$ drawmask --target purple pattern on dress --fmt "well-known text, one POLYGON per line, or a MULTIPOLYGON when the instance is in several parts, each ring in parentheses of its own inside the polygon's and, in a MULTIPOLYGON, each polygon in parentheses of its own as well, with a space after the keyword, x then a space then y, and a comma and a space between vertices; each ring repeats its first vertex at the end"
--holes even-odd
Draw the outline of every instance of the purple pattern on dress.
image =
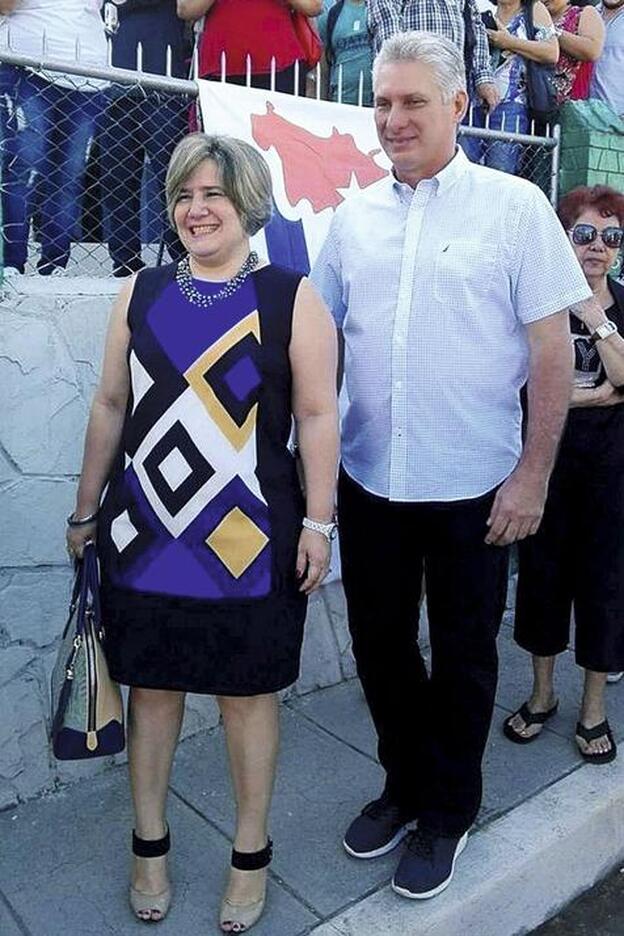
POLYGON ((243 401, 249 394, 254 389, 261 383, 261 378, 255 365, 252 359, 248 355, 241 359, 225 374, 224 379, 229 388, 239 401, 243 401))
MULTIPOLYGON (((255 310, 257 306, 253 282, 250 277, 235 294, 207 309, 193 305, 183 297, 176 282, 170 283, 152 305, 147 316, 147 322, 164 351, 182 374, 201 356, 205 350, 217 341, 247 315, 255 310)), ((223 284, 210 284, 194 280, 194 285, 203 293, 217 292, 223 284)))
MULTIPOLYGON (((234 476, 205 506, 177 537, 172 536, 150 504, 134 468, 130 465, 119 480, 112 521, 127 509, 138 534, 119 554, 115 547, 110 569, 110 581, 118 587, 143 592, 213 600, 242 600, 265 597, 272 589, 272 563, 271 532, 267 505, 256 497, 240 476, 234 476), (237 508, 264 533, 268 541, 245 570, 237 578, 205 541, 233 508, 237 508)), ((255 289, 251 278, 231 297, 208 309, 193 306, 181 294, 175 281, 166 287, 149 310, 144 328, 155 336, 156 342, 147 341, 150 351, 147 366, 156 370, 158 354, 165 354, 177 372, 183 372, 226 332, 258 307, 255 289)), ((247 345, 241 343, 240 356, 230 367, 224 378, 234 397, 242 401, 262 382, 259 367, 247 345)), ((166 401, 149 417, 131 417, 133 435, 144 440, 174 401, 166 391, 155 398, 166 401)), ((176 377, 169 364, 163 371, 170 374, 167 386, 175 385, 176 377)), ((203 484, 202 467, 198 460, 193 470, 197 472, 198 484, 203 484)), ((145 342, 148 336, 143 329, 137 337, 145 342)), ((228 358, 236 356, 236 345, 228 351, 228 358)), ((171 453, 162 451, 157 457, 159 462, 171 453)), ((180 382, 180 392, 185 392, 188 384, 180 382)), ((206 461, 198 449, 197 458, 206 461)), ((207 482, 212 486, 217 477, 207 482)))

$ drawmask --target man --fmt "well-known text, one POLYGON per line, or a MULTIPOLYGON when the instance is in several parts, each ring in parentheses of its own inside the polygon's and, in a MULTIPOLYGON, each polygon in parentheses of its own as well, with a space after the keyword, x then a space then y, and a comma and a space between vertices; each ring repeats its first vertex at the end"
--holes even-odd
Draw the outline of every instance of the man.
POLYGON ((469 89, 475 93, 489 112, 493 111, 499 102, 499 95, 493 80, 487 34, 480 16, 476 0, 368 0, 368 25, 374 44, 375 52, 379 52, 383 42, 400 31, 421 30, 434 32, 451 40, 465 56, 469 89))
POLYGON ((600 99, 610 106, 615 113, 624 119, 624 0, 603 0, 600 10, 606 27, 606 35, 604 48, 601 56, 596 63, 590 88, 590 97, 600 99))
POLYGON ((456 146, 456 130, 468 104, 462 55, 449 40, 424 32, 396 34, 384 44, 372 70, 377 136, 393 165, 393 173, 339 206, 312 275, 344 336, 348 406, 343 427, 343 461, 339 485, 342 568, 355 658, 379 739, 379 759, 386 772, 385 790, 348 828, 343 845, 353 857, 370 858, 387 853, 403 839, 409 825, 418 820, 393 879, 394 889, 410 898, 432 897, 447 886, 481 801, 481 762, 492 714, 497 677, 496 638, 505 603, 508 544, 537 531, 569 398, 572 368, 567 308, 588 296, 588 288, 564 232, 543 194, 531 183, 470 162, 456 146), (422 570, 426 579, 432 659, 428 677, 416 640, 422 570), (528 425, 522 450, 519 393, 528 376, 528 425))

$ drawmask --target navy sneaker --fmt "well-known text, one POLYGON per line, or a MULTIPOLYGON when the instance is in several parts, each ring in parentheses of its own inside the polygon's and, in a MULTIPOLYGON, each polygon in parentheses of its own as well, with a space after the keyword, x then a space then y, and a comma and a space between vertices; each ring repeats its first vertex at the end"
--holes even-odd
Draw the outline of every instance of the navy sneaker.
POLYGON ((399 844, 416 822, 412 816, 408 816, 383 793, 380 798, 367 804, 359 816, 350 824, 343 841, 344 849, 353 857, 365 859, 378 857, 387 854, 399 844))
POLYGON ((457 859, 467 845, 468 832, 459 837, 444 837, 435 835, 425 829, 419 829, 410 834, 404 854, 400 861, 392 881, 392 889, 402 896, 413 899, 426 899, 436 896, 448 886, 452 879, 457 859))

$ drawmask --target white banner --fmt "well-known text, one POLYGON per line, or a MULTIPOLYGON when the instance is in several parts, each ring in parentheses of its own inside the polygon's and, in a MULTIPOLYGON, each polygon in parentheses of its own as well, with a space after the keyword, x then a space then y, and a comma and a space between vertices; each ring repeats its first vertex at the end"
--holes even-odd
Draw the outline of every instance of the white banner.
POLYGON ((376 182, 389 172, 389 163, 378 142, 371 109, 322 101, 217 82, 199 81, 201 110, 204 130, 210 134, 225 134, 239 138, 255 146, 268 162, 273 180, 275 204, 274 219, 254 240, 254 248, 274 262, 307 273, 318 253, 326 235, 335 208, 351 194, 376 182))

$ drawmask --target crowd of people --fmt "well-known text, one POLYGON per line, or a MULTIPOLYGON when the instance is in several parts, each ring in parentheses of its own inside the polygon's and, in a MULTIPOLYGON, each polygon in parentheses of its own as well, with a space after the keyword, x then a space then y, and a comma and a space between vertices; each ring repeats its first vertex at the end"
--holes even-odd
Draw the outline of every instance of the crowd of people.
POLYGON ((76 53, 66 23, 73 22, 83 60, 104 67, 110 38, 114 66, 135 69, 137 44, 145 71, 184 77, 195 41, 199 75, 303 94, 317 29, 324 46, 321 74, 329 97, 374 105, 375 130, 394 171, 340 204, 309 280, 252 252, 249 241, 272 216, 271 174, 259 151, 239 140, 189 132, 187 107, 107 83, 69 84, 17 65, 1 65, 4 264, 24 273, 33 194, 37 195, 43 276, 64 270, 79 217, 83 174, 97 145, 107 242, 115 274, 126 278, 112 312, 101 378, 90 415, 75 509, 68 521, 67 547, 74 559, 95 539, 100 559, 105 652, 112 678, 129 687, 129 761, 135 819, 130 904, 137 919, 152 923, 167 916, 173 893, 166 863, 172 840, 166 814, 168 784, 188 692, 214 694, 223 718, 237 811, 231 866, 219 918, 223 932, 247 931, 263 914, 272 849, 268 821, 279 744, 277 692, 297 679, 307 600, 327 572, 338 511, 342 573, 357 669, 377 734, 385 786, 346 827, 342 845, 353 859, 374 859, 405 843, 391 886, 407 899, 433 898, 448 886, 481 804, 483 755, 491 724, 498 676, 497 637, 505 605, 510 545, 518 542, 519 570, 514 639, 533 658, 533 690, 501 727, 510 742, 531 744, 556 712, 555 659, 567 646, 574 607, 576 660, 586 677, 573 742, 585 761, 604 765, 618 753, 603 698, 607 675, 624 671, 624 293, 611 274, 624 242, 624 195, 604 186, 577 189, 563 198, 558 217, 539 188, 520 178, 517 143, 502 140, 487 149, 474 137, 458 148, 458 130, 471 103, 477 126, 529 128, 533 108, 527 88, 532 67, 550 68, 558 102, 595 95, 623 116, 624 0, 604 0, 601 8, 570 6, 566 0, 500 0, 494 10, 458 0, 289 0, 0 0, 0 40, 10 29, 12 50, 32 55, 44 29, 49 59, 69 62, 76 53), (140 220, 141 175, 147 159, 156 180, 170 263, 143 269, 140 220), (417 642, 422 586, 427 594, 432 664, 427 669, 417 642), (339 357, 349 398, 339 437, 336 379, 339 357), (302 471, 288 444, 294 423, 302 471))
MULTIPOLYGON (((541 128, 529 91, 529 69, 544 69, 553 95, 551 118, 566 101, 593 97, 606 103, 616 115, 623 115, 624 21, 622 0, 604 0, 600 7, 563 0, 499 0, 496 6, 487 0, 205 0, 0 0, 0 47, 31 58, 104 67, 110 59, 115 67, 177 77, 188 77, 194 52, 199 77, 318 96, 343 103, 372 105, 372 58, 385 40, 405 30, 430 30, 451 40, 463 54, 471 106, 465 119, 474 127, 523 133, 541 128)), ((72 239, 106 241, 115 276, 127 276, 143 266, 140 204, 145 163, 149 162, 156 204, 148 229, 175 259, 183 248, 166 222, 163 193, 166 167, 174 147, 189 125, 188 105, 179 96, 143 93, 140 89, 17 66, 0 62, 0 122, 4 263, 8 275, 26 271, 30 228, 34 218, 40 249, 37 271, 52 276, 67 267, 72 239)), ((469 159, 509 172, 529 175, 533 170, 524 166, 520 144, 467 134, 460 139, 469 159)))

